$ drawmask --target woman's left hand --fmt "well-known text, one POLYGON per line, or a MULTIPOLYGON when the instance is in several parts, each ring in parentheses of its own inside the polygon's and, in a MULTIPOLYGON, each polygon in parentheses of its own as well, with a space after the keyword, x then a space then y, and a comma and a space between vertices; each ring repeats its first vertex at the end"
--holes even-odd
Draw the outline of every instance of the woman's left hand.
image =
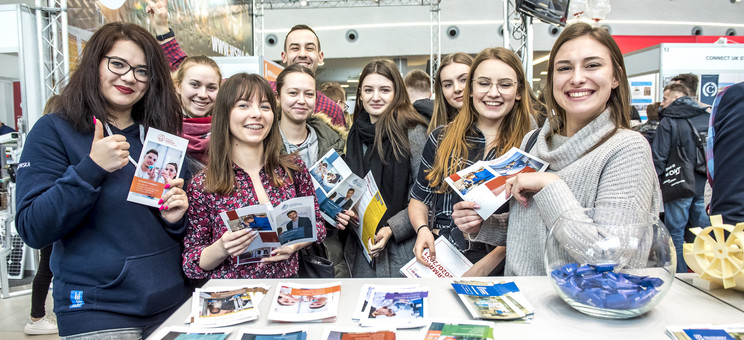
POLYGON ((386 225, 377 232, 374 239, 374 244, 372 243, 372 239, 369 239, 368 242, 369 253, 370 257, 377 257, 381 251, 385 248, 386 244, 392 235, 392 229, 386 225))
POLYGON ((275 262, 282 261, 288 259, 291 255, 295 253, 301 249, 306 247, 312 244, 312 242, 307 242, 303 243, 300 243, 289 245, 282 246, 274 249, 271 253, 272 256, 261 259, 261 265, 269 262, 275 262))
POLYGON ((506 186, 505 193, 506 197, 512 196, 525 207, 527 207, 527 198, 526 194, 532 193, 532 194, 536 193, 549 184, 560 179, 558 176, 552 173, 540 172, 535 173, 521 173, 507 179, 505 186, 506 186))
POLYGON ((181 219, 187 210, 188 206, 188 199, 185 192, 182 188, 184 184, 184 180, 180 178, 170 180, 166 178, 166 186, 171 189, 163 196, 159 202, 160 206, 161 215, 167 222, 174 223, 181 219))

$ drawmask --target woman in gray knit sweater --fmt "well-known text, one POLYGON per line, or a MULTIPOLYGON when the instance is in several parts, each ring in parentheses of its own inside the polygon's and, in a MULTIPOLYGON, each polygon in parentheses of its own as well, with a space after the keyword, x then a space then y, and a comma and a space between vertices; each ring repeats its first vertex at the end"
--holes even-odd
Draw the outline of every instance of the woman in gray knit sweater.
MULTIPOLYGON (((463 231, 472 233, 479 232, 476 239, 488 243, 494 243, 506 236, 506 275, 545 275, 544 258, 544 247, 550 227, 562 213, 571 209, 601 207, 645 211, 657 215, 660 205, 658 180, 653 167, 650 148, 643 136, 631 130, 629 122, 630 108, 629 87, 622 55, 617 45, 606 30, 581 23, 568 26, 558 38, 551 52, 545 93, 548 109, 556 114, 543 127, 535 132, 539 135, 531 153, 551 164, 545 173, 520 174, 507 181, 507 195, 511 193, 515 197, 511 200, 508 233, 494 223, 474 223, 473 212, 467 205, 456 206, 453 215, 455 222, 463 231)), ((641 236, 638 247, 643 247, 644 240, 641 236)), ((523 139, 523 147, 531 134, 523 139)), ((566 242, 576 241, 567 236, 566 242)))

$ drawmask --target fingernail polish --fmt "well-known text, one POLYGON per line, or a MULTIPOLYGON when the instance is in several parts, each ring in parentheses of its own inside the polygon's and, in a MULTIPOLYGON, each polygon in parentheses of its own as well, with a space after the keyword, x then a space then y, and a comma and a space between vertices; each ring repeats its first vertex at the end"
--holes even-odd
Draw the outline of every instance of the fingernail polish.
POLYGON ((165 202, 161 199, 160 199, 157 204, 161 204, 161 205, 165 202))
POLYGON ((164 189, 169 189, 170 188, 170 184, 165 184, 164 189))
POLYGON ((161 212, 164 208, 165 207, 161 205, 159 208, 160 211, 161 209, 161 212))
POLYGON ((167 206, 163 206, 164 208, 164 210, 168 210, 170 208, 167 206))

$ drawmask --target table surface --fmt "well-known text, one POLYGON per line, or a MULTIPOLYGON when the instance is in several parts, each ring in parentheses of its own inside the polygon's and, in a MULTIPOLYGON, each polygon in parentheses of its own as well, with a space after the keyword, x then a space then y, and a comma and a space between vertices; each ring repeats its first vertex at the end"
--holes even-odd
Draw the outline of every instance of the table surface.
POLYGON ((694 273, 680 273, 675 275, 678 280, 683 282, 719 300, 724 302, 741 311, 744 312, 744 291, 731 288, 732 289, 722 289, 724 288, 709 290, 700 288, 693 286, 693 279, 698 277, 698 274, 694 273))
MULTIPOLYGON (((578 312, 564 302, 554 290, 547 276, 539 277, 525 277, 475 278, 483 281, 513 280, 533 306, 535 310, 534 318, 530 323, 496 322, 495 338, 509 339, 567 338, 576 339, 670 339, 665 335, 666 327, 700 324, 728 324, 744 322, 744 312, 684 282, 680 278, 676 279, 668 293, 656 307, 646 314, 632 319, 616 320, 595 318, 578 312)), ((429 313, 432 318, 444 318, 450 320, 471 320, 470 316, 452 288, 449 279, 366 278, 333 280, 329 279, 314 279, 210 280, 204 287, 235 286, 263 283, 272 286, 259 307, 261 314, 257 320, 232 326, 234 330, 242 327, 263 329, 288 327, 286 323, 273 323, 266 320, 275 290, 280 282, 316 283, 341 281, 341 299, 337 320, 333 323, 305 323, 309 328, 308 340, 320 339, 323 328, 328 326, 349 327, 359 327, 350 319, 362 286, 368 283, 377 284, 402 285, 415 283, 430 288, 429 313)), ((190 299, 160 326, 183 326, 191 308, 190 299)), ((398 331, 398 339, 417 339, 421 329, 402 329, 398 331)), ((233 331, 228 339, 237 339, 237 332, 233 331)))

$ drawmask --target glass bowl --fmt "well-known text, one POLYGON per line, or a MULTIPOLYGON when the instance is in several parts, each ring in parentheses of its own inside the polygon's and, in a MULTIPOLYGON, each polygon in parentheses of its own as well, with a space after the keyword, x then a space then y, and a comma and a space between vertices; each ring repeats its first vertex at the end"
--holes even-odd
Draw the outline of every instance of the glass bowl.
POLYGON ((545 265, 552 284, 561 298, 572 307, 581 312, 596 317, 618 319, 631 318, 648 312, 659 302, 670 288, 674 278, 676 263, 676 254, 669 233, 655 215, 642 211, 633 211, 605 208, 568 210, 556 220, 546 240, 545 265))

